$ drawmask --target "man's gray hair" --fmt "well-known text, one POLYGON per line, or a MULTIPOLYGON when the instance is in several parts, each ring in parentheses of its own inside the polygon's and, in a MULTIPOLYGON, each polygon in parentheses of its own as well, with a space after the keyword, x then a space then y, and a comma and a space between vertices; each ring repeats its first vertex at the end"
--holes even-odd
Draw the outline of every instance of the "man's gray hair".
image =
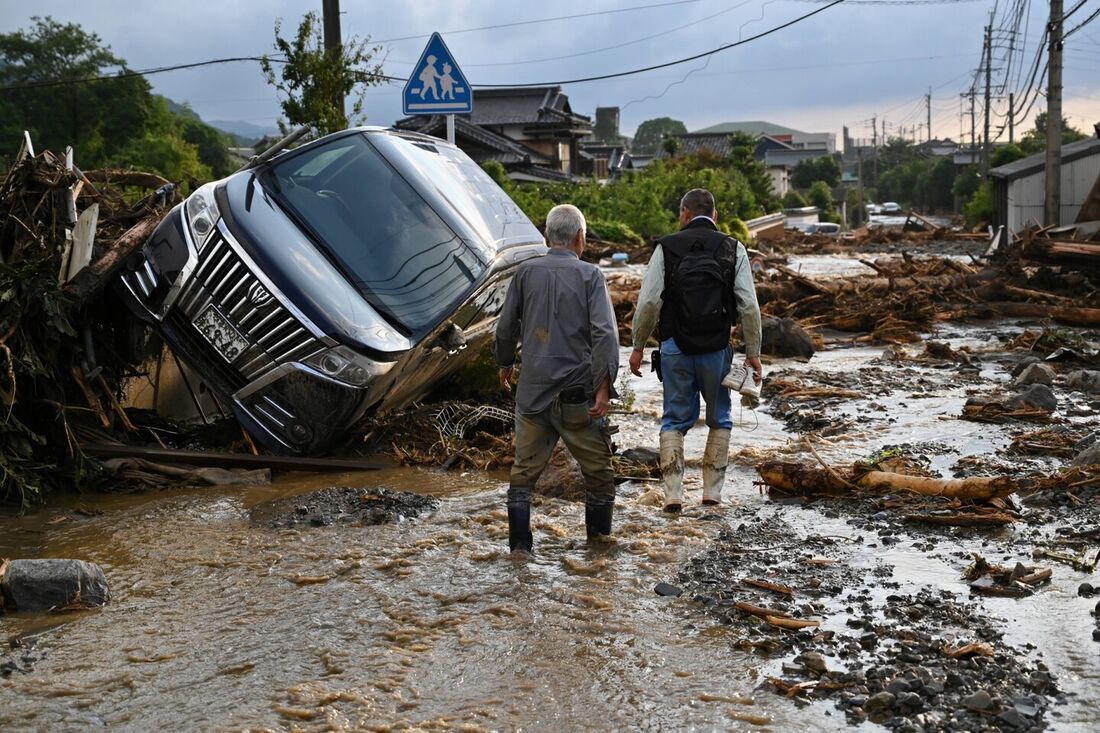
POLYGON ((557 246, 561 247, 568 246, 572 243, 578 232, 586 232, 586 223, 584 215, 577 207, 567 204, 562 204, 551 209, 546 218, 545 229, 545 237, 550 246, 557 246))

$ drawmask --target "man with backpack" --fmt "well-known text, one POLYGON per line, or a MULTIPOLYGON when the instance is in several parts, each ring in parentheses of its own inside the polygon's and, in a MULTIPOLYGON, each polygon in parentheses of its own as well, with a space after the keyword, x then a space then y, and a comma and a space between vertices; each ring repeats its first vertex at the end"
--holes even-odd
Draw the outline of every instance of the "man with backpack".
POLYGON ((630 371, 639 377, 644 348, 656 326, 661 349, 654 353, 654 368, 663 382, 664 402, 660 439, 660 460, 665 489, 664 511, 679 512, 683 505, 684 436, 699 418, 701 395, 706 404, 706 423, 709 429, 703 464, 703 504, 719 504, 727 466, 732 425, 730 390, 722 383, 730 371, 734 353, 730 342, 732 328, 739 319, 746 350, 745 386, 739 391, 752 393, 763 377, 760 360, 761 320, 750 264, 744 245, 718 230, 714 196, 706 189, 693 189, 682 197, 680 209, 680 230, 659 240, 645 274, 632 327, 634 349, 629 359, 630 371))

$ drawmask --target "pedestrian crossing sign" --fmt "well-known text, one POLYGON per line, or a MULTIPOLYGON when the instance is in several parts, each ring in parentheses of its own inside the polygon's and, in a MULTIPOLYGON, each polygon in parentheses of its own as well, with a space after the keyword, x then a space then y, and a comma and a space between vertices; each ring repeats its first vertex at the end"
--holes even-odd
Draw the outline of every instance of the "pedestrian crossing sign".
POLYGON ((404 87, 403 96, 403 113, 407 115, 429 114, 460 114, 472 112, 473 103, 472 90, 439 33, 435 31, 430 38, 404 87))

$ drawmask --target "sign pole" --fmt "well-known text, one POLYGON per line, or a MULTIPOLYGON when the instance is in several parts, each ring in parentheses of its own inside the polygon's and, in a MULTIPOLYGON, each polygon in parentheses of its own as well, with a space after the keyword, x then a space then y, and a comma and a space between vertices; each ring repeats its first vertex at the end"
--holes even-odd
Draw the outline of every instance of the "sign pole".
POLYGON ((446 114, 446 130, 447 142, 451 144, 455 144, 455 114, 446 114))

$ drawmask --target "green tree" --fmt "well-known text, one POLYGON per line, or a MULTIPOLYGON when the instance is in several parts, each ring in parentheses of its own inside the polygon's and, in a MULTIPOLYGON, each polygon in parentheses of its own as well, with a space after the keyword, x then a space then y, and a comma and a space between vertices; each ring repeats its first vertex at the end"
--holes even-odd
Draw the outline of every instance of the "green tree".
POLYGON ((281 37, 281 19, 275 22, 275 47, 283 60, 277 60, 265 55, 260 62, 267 82, 283 96, 281 105, 286 121, 279 119, 279 127, 285 132, 302 125, 314 126, 322 135, 348 128, 349 119, 344 110, 344 100, 353 94, 351 120, 355 123, 361 122, 364 95, 367 88, 383 83, 382 65, 374 61, 382 46, 368 47, 369 38, 361 40, 355 37, 346 40, 337 51, 325 51, 322 24, 317 13, 312 11, 304 16, 294 37, 288 40, 281 37))
POLYGON ((1019 144, 1011 143, 995 149, 991 161, 992 167, 1002 166, 1023 158, 1028 155, 1019 144))
POLYGON ((807 199, 811 205, 820 209, 822 213, 827 213, 832 211, 833 207, 833 198, 832 189, 826 181, 815 181, 809 188, 807 199))
POLYGON ((782 200, 782 205, 784 209, 793 209, 805 207, 809 205, 805 197, 795 189, 790 189, 784 196, 782 200))
POLYGON ((191 188, 193 184, 203 182, 213 177, 212 169, 201 160, 199 147, 184 138, 186 121, 172 113, 164 97, 154 97, 149 101, 150 125, 141 136, 131 139, 125 147, 115 155, 111 162, 119 167, 152 170, 173 181, 186 183, 186 188, 191 188))
POLYGON ((964 212, 967 224, 972 227, 989 222, 992 218, 994 205, 993 204, 994 197, 992 183, 983 180, 965 207, 964 212))
POLYGON ((772 179, 762 161, 758 161, 755 157, 755 152, 757 145, 757 138, 747 133, 739 131, 732 133, 729 137, 729 162, 733 167, 745 176, 757 201, 765 211, 773 211, 778 208, 779 202, 774 192, 772 179))
MULTIPOLYGON (((1033 128, 1025 133, 1021 139, 1020 148, 1029 155, 1044 151, 1046 147, 1048 113, 1044 111, 1036 115, 1033 128)), ((1063 116, 1062 123, 1062 144, 1075 142, 1087 138, 1085 134, 1071 126, 1063 116)))
POLYGON ((660 145, 662 150, 667 154, 674 157, 677 153, 679 151, 680 145, 679 139, 674 137, 667 137, 661 141, 660 145))
POLYGON ((637 129, 631 147, 632 152, 641 155, 653 155, 657 153, 662 140, 671 135, 678 134, 685 134, 687 129, 683 122, 667 117, 661 117, 642 122, 637 129))
POLYGON ((822 181, 832 188, 840 183, 841 171, 839 164, 833 156, 823 156, 818 158, 800 160, 792 174, 791 179, 792 185, 800 189, 808 189, 816 181, 822 181))
POLYGON ((0 150, 15 152, 24 130, 30 131, 36 149, 49 148, 60 151, 70 144, 76 149, 78 164, 86 168, 97 167, 145 130, 148 114, 149 84, 139 76, 121 76, 129 71, 124 61, 114 55, 96 34, 86 32, 77 24, 62 24, 49 17, 33 16, 31 29, 0 35, 0 85, 11 87, 0 94, 0 150), (120 74, 117 78, 86 81, 112 73, 120 74))

